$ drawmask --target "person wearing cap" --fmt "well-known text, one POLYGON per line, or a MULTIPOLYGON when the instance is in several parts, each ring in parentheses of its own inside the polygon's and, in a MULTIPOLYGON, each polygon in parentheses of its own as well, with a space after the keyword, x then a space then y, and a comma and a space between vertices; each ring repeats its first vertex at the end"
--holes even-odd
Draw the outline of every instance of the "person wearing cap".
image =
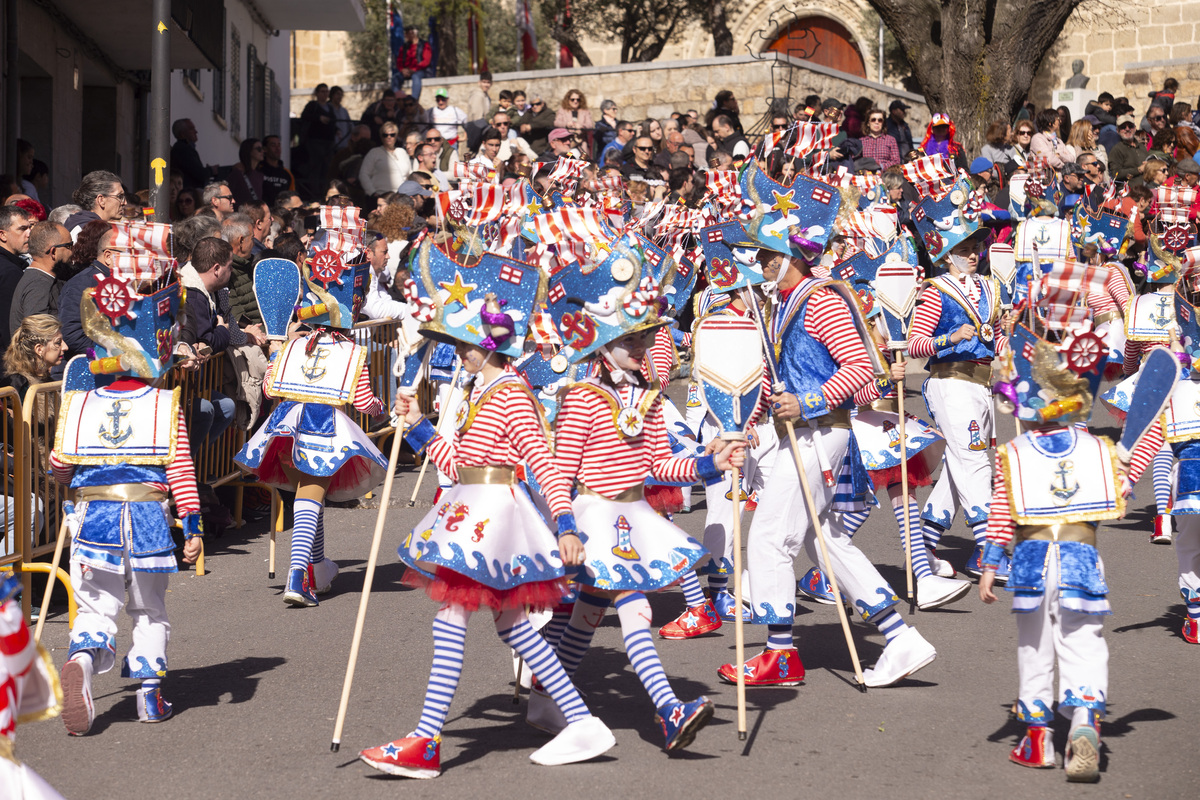
POLYGON ((615 101, 606 98, 600 105, 601 114, 594 127, 594 142, 595 152, 600 152, 617 137, 617 127, 619 120, 617 116, 618 107, 615 101))
POLYGON ((1125 115, 1118 120, 1118 133, 1121 140, 1109 150, 1109 171, 1115 180, 1126 182, 1130 181, 1139 175, 1140 166, 1146 159, 1147 151, 1139 145, 1136 138, 1137 126, 1133 116, 1125 115))
POLYGON ((1076 205, 1084 199, 1084 192, 1086 176, 1084 171, 1077 162, 1066 162, 1060 170, 1061 177, 1062 197, 1059 203, 1059 217, 1067 220, 1073 212, 1076 205))
MULTIPOLYGON (((901 162, 901 155, 897 142, 886 130, 886 118, 882 109, 876 108, 871 108, 866 115, 863 134, 860 138, 863 156, 872 159, 877 163, 878 171, 884 170, 901 162)), ((861 169, 856 162, 856 170, 861 169)))
MULTIPOLYGON (((1196 188, 1200 180, 1200 166, 1192 157, 1184 157, 1175 166, 1176 175, 1170 181, 1170 185, 1192 188, 1196 188)), ((1189 219, 1194 223, 1197 219, 1198 211, 1200 211, 1200 194, 1199 192, 1189 211, 1189 219)))
POLYGON ((569 157, 573 155, 574 135, 568 130, 564 128, 555 128, 550 131, 547 138, 550 147, 538 158, 538 162, 553 162, 562 157, 569 157))
POLYGON ((556 128, 555 121, 556 112, 548 107, 541 95, 533 94, 530 98, 529 106, 515 121, 519 135, 525 138, 537 153, 544 154, 549 148, 548 136, 550 132, 556 128))
POLYGON ((893 137, 896 141, 901 160, 914 148, 914 141, 911 129, 906 120, 906 112, 910 107, 897 98, 889 106, 889 113, 886 124, 887 133, 893 137))
POLYGON ((457 148, 460 127, 468 121, 466 113, 461 109, 449 104, 449 91, 443 87, 435 90, 435 105, 427 109, 425 113, 425 121, 433 125, 441 132, 447 147, 453 149, 457 148))

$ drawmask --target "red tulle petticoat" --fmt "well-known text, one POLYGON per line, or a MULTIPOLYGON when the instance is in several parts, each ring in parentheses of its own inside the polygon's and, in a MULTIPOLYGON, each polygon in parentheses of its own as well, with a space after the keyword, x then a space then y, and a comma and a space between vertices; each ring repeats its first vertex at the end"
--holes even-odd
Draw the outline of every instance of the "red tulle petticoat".
POLYGON ((485 606, 500 611, 528 606, 533 611, 552 609, 560 603, 568 590, 568 580, 564 578, 548 581, 526 583, 507 590, 495 589, 477 582, 450 569, 438 568, 434 578, 430 578, 415 569, 406 569, 402 580, 403 584, 423 589, 429 597, 440 604, 458 605, 469 611, 476 611, 485 606))
POLYGON ((644 492, 644 497, 648 504, 660 515, 673 514, 680 512, 683 507, 683 497, 681 488, 676 486, 658 485, 646 485, 644 492))
MULTIPOLYGON (((932 473, 920 452, 910 457, 908 461, 908 481, 909 487, 924 486, 932 485, 932 473)), ((901 483, 901 466, 887 468, 868 472, 875 490, 884 489, 891 485, 901 483)))

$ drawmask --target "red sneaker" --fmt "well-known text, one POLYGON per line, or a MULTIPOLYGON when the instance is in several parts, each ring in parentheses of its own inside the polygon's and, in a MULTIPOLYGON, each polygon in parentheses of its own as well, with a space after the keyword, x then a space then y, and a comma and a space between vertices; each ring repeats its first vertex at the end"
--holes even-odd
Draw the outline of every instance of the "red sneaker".
POLYGON ((1155 520, 1155 531, 1150 537, 1150 542, 1157 544, 1165 544, 1170 545, 1173 541, 1172 518, 1170 514, 1165 515, 1156 515, 1155 520))
POLYGON ((360 759, 377 770, 388 774, 419 779, 431 779, 440 775, 440 737, 431 738, 411 736, 360 752, 360 759))
POLYGON ((1029 726, 1026 735, 1010 754, 1010 761, 1029 768, 1047 769, 1056 767, 1051 736, 1049 728, 1045 726, 1029 726))
POLYGON ((660 637, 673 640, 693 638, 715 631, 721 627, 722 622, 711 600, 706 600, 703 604, 689 608, 677 619, 664 625, 659 631, 660 637))
POLYGON ((1189 618, 1185 620, 1182 629, 1182 633, 1185 640, 1192 644, 1200 644, 1200 621, 1189 618))
MULTIPOLYGON (((744 663, 745 681, 746 686, 795 686, 801 684, 805 674, 803 665, 796 649, 778 650, 768 649, 744 663)), ((719 668, 718 674, 721 679, 735 685, 738 679, 735 664, 727 664, 719 668)))

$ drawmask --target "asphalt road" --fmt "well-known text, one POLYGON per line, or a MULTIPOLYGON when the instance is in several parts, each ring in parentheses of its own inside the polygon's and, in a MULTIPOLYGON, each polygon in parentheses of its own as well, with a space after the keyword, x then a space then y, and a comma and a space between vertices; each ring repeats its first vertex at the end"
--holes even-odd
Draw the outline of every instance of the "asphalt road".
MULTIPOLYGON (((1068 785, 1062 770, 1026 770, 1007 761, 1023 728, 1006 714, 1016 692, 1016 632, 1006 601, 985 607, 974 592, 946 609, 904 615, 939 649, 937 661, 897 687, 858 692, 834 608, 802 602, 795 634, 808 677, 800 688, 749 690, 748 740, 737 740, 734 688, 718 682, 716 668, 733 658, 733 625, 700 640, 657 643, 678 696, 709 695, 717 715, 688 751, 665 755, 650 703, 625 657, 615 613, 610 612, 576 678, 591 707, 614 731, 619 745, 595 763, 542 768, 527 759, 547 738, 523 723, 524 703, 513 705, 511 659, 485 613, 470 623, 467 666, 442 740, 443 775, 433 782, 386 778, 356 760, 357 751, 405 735, 416 725, 432 650, 430 627, 435 607, 422 593, 403 587, 395 549, 432 500, 431 485, 416 509, 391 508, 340 753, 329 747, 376 511, 329 509, 327 553, 342 566, 333 591, 316 609, 292 609, 281 602, 288 536, 281 536, 278 578, 267 580, 267 539, 261 522, 208 542, 208 576, 183 573, 172 580, 169 602, 172 630, 165 696, 175 704, 175 718, 158 726, 137 723, 133 683, 114 670, 94 680, 97 720, 88 737, 69 737, 58 719, 19 727, 16 753, 68 798, 112 798, 142 794, 168 799, 215 798, 543 797, 558 795, 686 798, 748 795, 851 798, 1002 797, 1192 798, 1200 785, 1194 742, 1200 704, 1195 678, 1199 649, 1184 642, 1173 548, 1148 544, 1153 498, 1148 478, 1140 484, 1128 519, 1104 527, 1101 538, 1115 612, 1106 623, 1111 675, 1109 716, 1103 726, 1102 780, 1096 785, 1068 785)), ((896 527, 890 514, 875 513, 855 539, 901 594, 904 586, 896 527)), ((56 664, 63 665, 68 637, 65 609, 56 609, 44 632, 56 664)), ((853 632, 865 667, 877 660, 884 640, 873 628, 857 622, 853 632)), ((970 553, 969 535, 961 521, 943 541, 943 550, 960 568, 970 553)), ((682 593, 672 589, 651 598, 657 627, 683 610, 682 593)), ((696 536, 703 527, 702 494, 699 506, 676 521, 696 536)), ((395 496, 408 499, 416 471, 404 467, 395 482, 395 496)), ((765 628, 746 628, 750 655, 765 641, 765 628)), ((1099 412, 1098 431, 1114 433, 1112 419, 1099 412)), ((122 620, 119 647, 128 646, 128 620, 122 620)), ((1001 419, 1001 438, 1012 437, 1013 422, 1001 419)), ((1061 754, 1064 727, 1055 738, 1061 754)))

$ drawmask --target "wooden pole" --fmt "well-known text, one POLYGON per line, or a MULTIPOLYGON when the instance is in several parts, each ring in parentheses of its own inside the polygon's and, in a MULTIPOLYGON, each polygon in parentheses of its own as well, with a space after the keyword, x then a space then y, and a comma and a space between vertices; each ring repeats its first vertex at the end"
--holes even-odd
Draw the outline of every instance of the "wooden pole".
POLYGON ((408 504, 409 509, 415 507, 415 503, 421 486, 429 464, 430 456, 428 452, 426 452, 418 477, 408 504))
POLYGON ((819 546, 825 569, 834 597, 834 602, 854 667, 856 682, 861 691, 865 692, 867 687, 844 607, 841 601, 841 596, 835 573, 830 559, 826 542, 801 455, 792 420, 784 420, 799 477, 800 484, 813 529, 819 546))
POLYGON ((405 427, 403 418, 397 424, 390 453, 389 464, 380 501, 380 505, 365 573, 363 588, 353 634, 352 642, 330 748, 332 752, 338 752, 340 748, 341 738, 356 666, 365 620, 366 613, 394 479, 394 474, 405 427))
POLYGON ((274 579, 276 574, 276 539, 278 530, 282 527, 283 511, 282 501, 277 491, 272 487, 271 492, 271 499, 269 549, 269 579, 274 579))
MULTIPOLYGON (((408 504, 409 509, 414 507, 421 486, 428 467, 430 458, 428 450, 425 455, 419 475, 408 504)), ((462 370, 461 362, 456 368, 452 376, 451 383, 451 391, 447 398, 448 403, 455 395, 462 370)), ((453 409, 446 408, 441 412, 451 418, 454 418, 458 411, 457 406, 453 409)), ((439 429, 441 425, 442 421, 439 417, 439 429)))
POLYGON ((68 529, 67 522, 67 514, 63 513, 59 528, 53 557, 50 569, 47 575, 47 580, 40 611, 34 634, 34 640, 39 643, 48 613, 52 591, 60 564, 68 529))
MULTIPOLYGON (((910 607, 910 614, 914 612, 917 599, 914 584, 912 527, 909 510, 909 483, 908 479, 906 422, 905 409, 905 380, 902 376, 897 384, 900 446, 902 500, 904 505, 903 518, 903 530, 906 553, 906 567, 907 595, 910 607)), ((896 358, 899 364, 905 364, 902 350, 895 350, 896 358)))
POLYGON ((519 705, 520 701, 521 678, 522 672, 524 666, 523 657, 518 657, 518 661, 517 665, 514 690, 512 701, 513 705, 519 705))
POLYGON ((736 677, 737 697, 737 731, 739 740, 745 740, 747 736, 744 638, 742 570, 741 500, 741 468, 735 468, 733 476, 733 553, 735 606, 734 611, 735 635, 735 660, 737 667, 736 677))

